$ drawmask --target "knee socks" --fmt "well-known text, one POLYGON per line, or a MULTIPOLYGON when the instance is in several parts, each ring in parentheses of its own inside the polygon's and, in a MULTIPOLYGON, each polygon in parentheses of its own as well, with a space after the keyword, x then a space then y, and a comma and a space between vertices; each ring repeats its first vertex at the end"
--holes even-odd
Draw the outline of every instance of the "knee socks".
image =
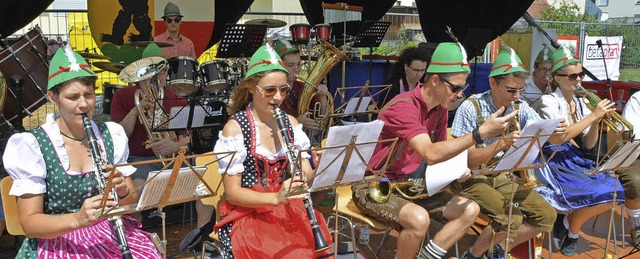
POLYGON ((640 225, 640 209, 630 210, 632 209, 627 209, 627 213, 631 222, 631 226, 632 228, 639 227, 640 225))
POLYGON ((428 254, 428 258, 433 258, 438 259, 442 257, 446 254, 446 250, 443 249, 433 242, 433 240, 430 240, 429 242, 424 248, 428 254))

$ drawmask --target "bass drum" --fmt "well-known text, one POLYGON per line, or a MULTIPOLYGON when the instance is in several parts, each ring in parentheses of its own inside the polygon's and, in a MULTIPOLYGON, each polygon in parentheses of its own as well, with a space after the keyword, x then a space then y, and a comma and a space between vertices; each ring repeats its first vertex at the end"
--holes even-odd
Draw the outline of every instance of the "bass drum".
POLYGON ((4 101, 2 112, 5 120, 0 121, 0 126, 8 124, 6 119, 15 125, 17 121, 23 119, 18 117, 20 113, 29 114, 48 102, 46 98, 48 71, 47 47, 40 30, 37 26, 18 39, 7 48, 0 51, 0 70, 4 75, 6 82, 4 89, 7 89, 3 95, 4 101), (19 86, 14 89, 8 87, 15 82, 19 86), (16 89, 21 89, 21 91, 16 91, 16 89))
POLYGON ((210 126, 193 130, 192 151, 197 154, 200 154, 213 151, 213 147, 218 139, 218 134, 220 130, 222 130, 228 118, 227 105, 225 101, 218 97, 208 96, 203 103, 206 112, 204 124, 210 126))

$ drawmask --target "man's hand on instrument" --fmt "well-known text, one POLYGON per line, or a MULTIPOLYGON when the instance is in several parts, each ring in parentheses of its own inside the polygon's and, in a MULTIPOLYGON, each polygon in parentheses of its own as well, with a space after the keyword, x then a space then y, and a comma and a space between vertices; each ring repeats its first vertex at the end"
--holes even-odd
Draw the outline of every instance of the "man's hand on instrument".
POLYGON ((310 113, 306 112, 300 115, 296 118, 298 122, 302 124, 304 129, 311 130, 316 130, 318 129, 318 125, 314 119, 310 118, 309 119, 309 114, 310 113))
POLYGON ((317 167, 319 163, 319 162, 324 150, 316 150, 312 149, 311 152, 312 161, 314 166, 317 167))
POLYGON ((178 142, 172 140, 170 136, 166 135, 163 139, 155 143, 147 144, 146 147, 148 149, 152 149, 155 154, 163 156, 175 153, 180 150, 180 141, 178 142))
POLYGON ((115 170, 113 165, 104 165, 103 168, 105 172, 104 175, 105 181, 110 176, 113 171, 113 179, 112 181, 113 187, 119 197, 123 197, 129 194, 129 189, 126 182, 125 178, 122 173, 118 170, 116 168, 115 170))
POLYGON ((486 122, 481 125, 478 129, 482 138, 485 139, 491 137, 497 136, 503 133, 508 126, 512 118, 518 114, 518 110, 515 110, 505 116, 499 117, 502 113, 503 114, 506 108, 501 106, 496 112, 492 114, 486 122))
MULTIPOLYGON (((94 212, 102 209, 102 206, 99 205, 103 197, 103 193, 95 196, 85 199, 79 211, 75 213, 76 219, 78 224, 78 228, 86 227, 92 225, 97 218, 95 217, 94 212)), ((109 195, 105 205, 107 207, 113 207, 117 205, 113 200, 113 196, 109 195)))
POLYGON ((506 135, 501 139, 501 143, 500 150, 505 150, 512 146, 514 143, 516 139, 520 137, 520 131, 514 131, 506 135))
POLYGON ((326 85, 322 84, 321 84, 317 86, 317 93, 320 95, 325 95, 329 94, 328 87, 326 85))

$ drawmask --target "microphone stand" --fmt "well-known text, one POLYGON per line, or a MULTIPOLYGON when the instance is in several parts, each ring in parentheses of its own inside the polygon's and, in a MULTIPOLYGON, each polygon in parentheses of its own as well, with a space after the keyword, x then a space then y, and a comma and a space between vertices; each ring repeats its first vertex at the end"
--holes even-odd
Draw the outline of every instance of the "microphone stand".
POLYGON ((596 42, 601 52, 603 64, 604 66, 606 79, 605 90, 605 94, 607 94, 608 92, 610 100, 613 101, 613 97, 611 87, 611 80, 608 73, 606 60, 603 47, 602 41, 599 38, 596 42))

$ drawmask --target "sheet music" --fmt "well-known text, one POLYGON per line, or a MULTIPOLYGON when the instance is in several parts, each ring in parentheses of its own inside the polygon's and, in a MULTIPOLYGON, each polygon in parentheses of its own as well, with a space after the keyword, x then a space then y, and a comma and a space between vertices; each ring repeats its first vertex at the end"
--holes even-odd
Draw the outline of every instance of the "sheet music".
MULTIPOLYGON (((168 128, 173 129, 183 129, 187 128, 188 121, 189 117, 189 107, 176 106, 178 107, 172 107, 170 111, 170 116, 171 120, 169 120, 169 124, 168 128)), ((206 112, 202 106, 195 106, 194 109, 193 118, 191 127, 203 127, 206 112)))
POLYGON ((640 144, 640 140, 633 141, 628 142, 611 156, 611 158, 595 171, 604 172, 613 170, 622 167, 628 167, 637 159, 640 154, 640 149, 638 148, 640 144))
MULTIPOLYGON (((147 178, 147 182, 141 194, 136 208, 139 210, 149 207, 157 207, 160 203, 163 195, 168 186, 172 169, 160 171, 151 171, 147 178), (155 174, 159 174, 156 178, 151 179, 155 174)), ((183 200, 193 197, 197 186, 201 180, 193 173, 189 167, 184 167, 179 170, 177 179, 167 202, 171 203, 171 202, 183 200)), ((206 170, 206 166, 193 166, 194 169, 201 177, 206 170)))
POLYGON ((431 165, 427 165, 425 172, 425 181, 428 195, 433 195, 452 182, 465 174, 469 171, 468 164, 468 150, 464 150, 463 152, 448 160, 431 165))
MULTIPOLYGON (((383 126, 384 126, 384 121, 376 120, 371 122, 346 126, 334 126, 330 128, 327 139, 326 147, 332 147, 346 145, 350 143, 352 136, 357 136, 355 144, 377 141, 383 126)), ((323 172, 315 177, 312 185, 309 191, 333 185, 339 173, 345 153, 343 148, 334 148, 332 149, 325 149, 319 162, 316 173, 323 172), (331 165, 328 164, 335 160, 331 165)), ((342 181, 344 183, 359 181, 363 179, 367 164, 372 155, 377 142, 373 143, 358 145, 356 147, 362 155, 365 161, 361 161, 355 149, 352 154, 342 181)))
POLYGON ((550 119, 548 120, 541 120, 529 121, 522 130, 520 134, 520 138, 516 139, 514 145, 508 149, 508 150, 493 170, 496 171, 511 171, 513 168, 522 157, 525 156, 519 166, 520 167, 526 167, 532 164, 538 155, 540 149, 554 131, 561 119, 550 119), (540 135, 541 135, 538 139, 538 143, 534 143, 529 152, 525 154, 526 150, 531 143, 532 139, 531 137, 535 136, 539 130, 541 130, 540 135))
POLYGON ((365 96, 360 99, 361 98, 351 98, 348 102, 344 110, 344 114, 346 115, 350 115, 356 113, 361 113, 366 112, 367 108, 371 101, 371 97, 369 96, 365 96), (358 105, 358 100, 361 100, 360 105, 358 105))

